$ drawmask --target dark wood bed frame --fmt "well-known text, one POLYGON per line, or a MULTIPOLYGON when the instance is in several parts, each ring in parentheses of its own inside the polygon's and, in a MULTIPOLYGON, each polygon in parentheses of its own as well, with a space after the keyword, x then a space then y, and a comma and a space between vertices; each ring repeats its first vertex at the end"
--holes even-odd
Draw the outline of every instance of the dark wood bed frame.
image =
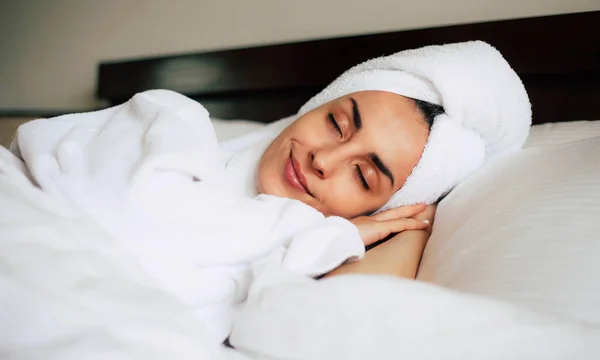
POLYGON ((157 88, 172 89, 202 102, 214 117, 228 119, 247 119, 268 122, 296 113, 300 106, 346 69, 367 59, 425 45, 474 40, 484 40, 501 51, 525 83, 533 106, 534 123, 600 119, 600 11, 491 22, 328 39, 203 53, 183 54, 143 59, 102 62, 99 67, 97 95, 112 105, 125 101, 137 92, 157 88))

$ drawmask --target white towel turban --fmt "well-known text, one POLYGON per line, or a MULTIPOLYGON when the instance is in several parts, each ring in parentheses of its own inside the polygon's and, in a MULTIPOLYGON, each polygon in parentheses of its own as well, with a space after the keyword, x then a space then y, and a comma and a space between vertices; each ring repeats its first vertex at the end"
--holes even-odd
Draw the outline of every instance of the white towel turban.
POLYGON ((497 50, 485 42, 473 41, 439 46, 431 46, 399 52, 389 56, 372 59, 349 69, 322 91, 306 103, 299 111, 300 116, 332 100, 358 91, 375 90, 385 91, 443 106, 446 112, 435 117, 425 148, 418 163, 404 184, 378 212, 399 206, 420 203, 434 203, 474 171, 490 159, 521 148, 527 138, 531 122, 531 105, 521 80, 497 50))

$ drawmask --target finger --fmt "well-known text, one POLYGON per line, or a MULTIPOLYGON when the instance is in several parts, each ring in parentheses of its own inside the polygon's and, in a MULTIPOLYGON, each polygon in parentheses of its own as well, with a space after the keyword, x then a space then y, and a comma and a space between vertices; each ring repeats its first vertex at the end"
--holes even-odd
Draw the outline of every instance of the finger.
POLYGON ((411 219, 407 218, 402 218, 404 219, 399 219, 389 220, 385 222, 390 233, 395 233, 404 231, 409 230, 422 230, 426 229, 430 226, 429 222, 426 222, 422 220, 411 219))
POLYGON ((414 216, 411 217, 418 220, 428 220, 432 223, 433 223, 435 216, 436 206, 434 205, 428 205, 424 211, 414 216))
POLYGON ((374 219, 378 221, 385 221, 395 219, 412 217, 422 212, 427 208, 427 204, 415 204, 417 205, 402 206, 384 211, 373 216, 374 219))

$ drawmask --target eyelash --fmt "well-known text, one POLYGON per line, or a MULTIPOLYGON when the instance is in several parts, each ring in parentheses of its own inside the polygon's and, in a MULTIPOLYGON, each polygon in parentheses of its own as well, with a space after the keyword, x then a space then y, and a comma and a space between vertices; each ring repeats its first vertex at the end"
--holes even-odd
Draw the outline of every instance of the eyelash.
POLYGON ((356 165, 355 167, 356 171, 355 169, 358 178, 365 190, 369 190, 370 188, 360 168, 360 166, 356 165))
POLYGON ((328 119, 331 124, 339 135, 341 138, 343 135, 341 129, 337 123, 333 114, 332 113, 328 113, 328 119))
MULTIPOLYGON (((362 185, 365 190, 370 190, 370 188, 360 168, 360 166, 356 165, 355 169, 356 173, 357 176, 362 185)), ((341 138, 343 135, 341 129, 337 123, 333 114, 332 113, 328 113, 328 119, 331 124, 339 135, 341 138)))

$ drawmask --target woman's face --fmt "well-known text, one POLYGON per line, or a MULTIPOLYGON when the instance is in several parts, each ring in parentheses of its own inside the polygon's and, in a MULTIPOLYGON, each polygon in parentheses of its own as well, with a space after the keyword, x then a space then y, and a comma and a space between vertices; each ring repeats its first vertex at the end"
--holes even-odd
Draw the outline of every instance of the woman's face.
POLYGON ((402 186, 421 156, 429 133, 428 126, 413 100, 391 93, 379 91, 364 91, 350 94, 327 103, 307 113, 284 130, 268 147, 259 164, 258 185, 261 193, 300 200, 328 216, 334 215, 350 218, 376 211, 402 186))

